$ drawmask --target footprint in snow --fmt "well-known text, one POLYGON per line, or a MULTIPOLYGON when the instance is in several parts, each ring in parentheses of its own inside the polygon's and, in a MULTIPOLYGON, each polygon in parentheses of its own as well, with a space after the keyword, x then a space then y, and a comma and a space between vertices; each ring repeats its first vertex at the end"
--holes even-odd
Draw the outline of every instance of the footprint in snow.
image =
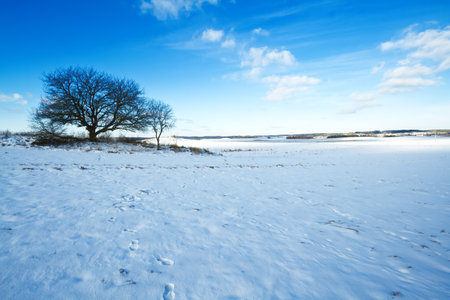
POLYGON ((136 283, 136 282, 130 279, 129 280, 125 280, 127 281, 123 284, 122 285, 122 286, 131 285, 135 285, 136 283))
POLYGON ((124 275, 128 275, 129 271, 125 269, 121 268, 122 269, 119 269, 120 274, 124 275))
POLYGON ((113 206, 121 211, 125 211, 127 208, 125 206, 117 205, 115 206, 113 206))
POLYGON ((167 265, 169 266, 174 264, 174 263, 171 259, 160 257, 158 259, 157 257, 157 261, 161 264, 163 265, 167 265))
POLYGON ((165 291, 164 289, 163 299, 166 300, 174 300, 175 298, 174 285, 173 283, 169 283, 165 285, 165 291))
POLYGON ((139 247, 139 241, 137 240, 132 240, 129 245, 129 249, 133 251, 136 251, 139 247))
POLYGON ((126 202, 133 202, 141 200, 139 197, 132 195, 128 194, 126 195, 122 195, 121 199, 126 202))

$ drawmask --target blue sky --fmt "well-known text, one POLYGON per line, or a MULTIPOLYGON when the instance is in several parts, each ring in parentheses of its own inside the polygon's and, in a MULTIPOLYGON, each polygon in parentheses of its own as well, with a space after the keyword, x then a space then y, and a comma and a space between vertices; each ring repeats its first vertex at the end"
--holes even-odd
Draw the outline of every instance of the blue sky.
POLYGON ((163 100, 173 107, 178 125, 169 133, 179 135, 216 135, 281 134, 417 128, 421 129, 450 128, 450 1, 348 1, 342 0, 312 1, 176 0, 66 0, 12 1, 0 0, 0 129, 27 130, 29 114, 43 96, 41 78, 44 73, 66 66, 90 66, 117 76, 133 79, 144 89, 147 97, 163 100))

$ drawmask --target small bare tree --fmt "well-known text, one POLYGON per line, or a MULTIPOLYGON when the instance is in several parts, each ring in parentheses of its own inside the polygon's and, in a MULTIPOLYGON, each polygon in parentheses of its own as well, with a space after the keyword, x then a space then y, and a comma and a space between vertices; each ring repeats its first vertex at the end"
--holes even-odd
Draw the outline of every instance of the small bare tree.
POLYGON ((172 109, 169 105, 161 101, 152 100, 149 106, 147 114, 147 121, 149 125, 154 132, 157 143, 157 150, 161 150, 160 143, 160 138, 162 133, 166 130, 172 128, 175 124, 175 120, 172 109))
POLYGON ((49 119, 39 118, 39 113, 36 109, 31 115, 30 124, 31 122, 31 129, 38 135, 42 137, 62 137, 65 133, 66 129, 64 126, 64 124, 56 123, 49 119))
POLYGON ((143 92, 133 80, 119 79, 105 73, 99 72, 91 68, 78 68, 70 67, 65 69, 59 69, 52 73, 45 74, 43 78, 45 96, 41 101, 37 109, 33 112, 32 123, 45 131, 49 129, 59 129, 65 125, 74 125, 78 127, 83 127, 88 131, 90 140, 94 142, 99 134, 116 130, 140 131, 146 129, 148 125, 146 117, 147 102, 143 96, 143 92))

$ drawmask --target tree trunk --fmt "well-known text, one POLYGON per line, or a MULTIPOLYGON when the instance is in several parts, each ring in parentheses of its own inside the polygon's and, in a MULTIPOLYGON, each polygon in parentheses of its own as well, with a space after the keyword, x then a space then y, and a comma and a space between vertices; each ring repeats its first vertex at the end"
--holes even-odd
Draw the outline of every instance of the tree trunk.
POLYGON ((89 141, 94 142, 96 141, 96 137, 97 135, 95 131, 95 129, 88 129, 89 133, 89 141))
POLYGON ((157 142, 157 150, 161 150, 160 143, 160 138, 158 137, 156 138, 157 142))

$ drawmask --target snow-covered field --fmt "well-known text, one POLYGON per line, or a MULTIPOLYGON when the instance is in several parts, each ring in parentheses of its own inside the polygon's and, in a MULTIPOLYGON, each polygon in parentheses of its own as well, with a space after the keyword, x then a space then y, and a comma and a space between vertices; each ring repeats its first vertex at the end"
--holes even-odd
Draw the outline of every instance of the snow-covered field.
POLYGON ((207 147, 218 154, 212 156, 104 146, 88 146, 70 150, 31 147, 3 141, 0 151, 0 299, 392 299, 450 299, 450 138, 403 137, 296 141, 280 139, 175 140, 180 145, 207 147))

